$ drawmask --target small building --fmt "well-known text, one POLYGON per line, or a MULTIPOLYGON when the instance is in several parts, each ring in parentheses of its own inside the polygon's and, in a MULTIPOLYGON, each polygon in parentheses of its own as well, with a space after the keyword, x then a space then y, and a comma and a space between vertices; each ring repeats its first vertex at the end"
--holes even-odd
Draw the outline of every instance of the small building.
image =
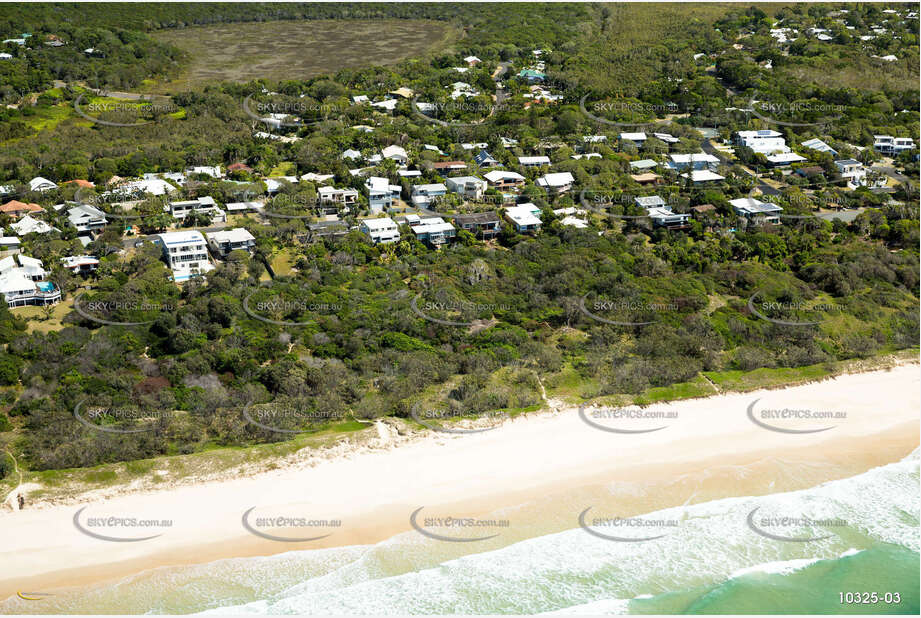
POLYGON ((21 242, 19 238, 15 236, 4 236, 0 238, 0 251, 7 252, 19 252, 21 246, 21 242))
POLYGON ((244 228, 236 228, 228 230, 223 230, 212 232, 206 234, 208 244, 212 252, 223 258, 233 251, 240 250, 251 252, 255 246, 255 239, 251 233, 244 228))
POLYGON ((60 231, 43 221, 35 219, 27 215, 16 221, 9 226, 20 236, 24 236, 32 233, 39 234, 46 234, 55 231, 60 231))
POLYGON ((42 177, 35 177, 29 181, 29 190, 41 192, 57 189, 59 187, 55 183, 42 177))
POLYGON ((429 183, 431 184, 414 185, 411 189, 411 200, 413 204, 418 207, 424 207, 429 205, 438 198, 446 196, 447 188, 445 184, 439 183, 429 183))
POLYGON ((688 227, 688 220, 691 215, 675 213, 668 207, 655 207, 647 209, 647 214, 653 222, 654 226, 659 227, 663 227, 669 229, 683 229, 688 227))
MULTIPOLYGON (((391 184, 387 178, 371 176, 366 180, 365 187, 368 195, 370 211, 376 214, 389 210, 392 206, 394 195, 391 184)), ((397 187, 397 197, 399 194, 399 187, 397 187)))
POLYGON ((639 171, 652 169, 658 165, 658 163, 650 158, 641 160, 630 162, 630 166, 632 170, 637 170, 639 171))
POLYGON ((388 243, 399 242, 401 236, 397 225, 393 220, 388 217, 363 219, 360 225, 360 231, 368 236, 373 244, 384 244, 388 243))
POLYGON ((812 138, 801 143, 802 146, 816 151, 828 153, 834 156, 838 154, 837 151, 832 148, 822 140, 817 138, 812 138))
POLYGON ((515 229, 519 233, 535 233, 540 230, 542 223, 540 217, 541 211, 535 204, 531 203, 519 204, 521 205, 510 206, 505 209, 506 218, 510 221, 515 229))
POLYGON ((321 205, 333 205, 340 207, 347 208, 356 204, 358 199, 359 192, 354 189, 342 189, 329 186, 320 186, 317 191, 318 200, 321 205))
POLYGON ((767 155, 778 153, 786 153, 790 151, 789 147, 785 145, 785 140, 780 132, 772 130, 756 130, 752 131, 738 131, 735 138, 735 144, 741 146, 747 147, 760 154, 767 155))
POLYGON ((726 179, 722 176, 709 170, 690 170, 692 171, 679 175, 683 178, 690 179, 693 184, 702 184, 710 182, 718 182, 726 179))
POLYGON ((793 152, 786 152, 784 153, 779 153, 766 155, 766 158, 772 167, 787 167, 794 163, 797 163, 808 160, 807 159, 793 152))
POLYGON ((681 154, 669 154, 670 161, 666 164, 670 169, 681 172, 689 169, 694 170, 703 170, 708 169, 714 172, 720 161, 718 157, 704 152, 699 153, 681 154))
POLYGON ((382 157, 396 161, 399 165, 404 166, 408 163, 408 154, 406 150, 400 146, 396 145, 391 145, 386 147, 382 151, 382 157))
POLYGON ((546 74, 540 71, 532 69, 524 69, 517 74, 518 77, 523 79, 529 83, 538 82, 543 82, 546 78, 546 74))
POLYGON ((662 183, 662 178, 657 174, 649 172, 648 173, 636 174, 631 174, 630 176, 633 181, 641 185, 654 185, 662 183))
POLYGON ((173 273, 173 279, 177 282, 186 281, 194 277, 201 276, 215 268, 210 262, 208 257, 206 241, 202 233, 196 230, 181 231, 161 233, 157 236, 166 262, 173 273))
POLYGON ((639 147, 643 145, 647 139, 647 136, 645 132, 622 132, 619 137, 621 141, 639 147))
POLYGON ((495 167, 501 165, 499 161, 494 158, 485 150, 481 150, 478 154, 474 156, 474 160, 479 167, 495 167))
POLYGON ((485 180, 471 176, 448 177, 445 182, 449 191, 456 193, 470 200, 480 200, 485 192, 488 184, 485 180))
POLYGON ((479 238, 486 240, 493 238, 499 235, 501 231, 501 219, 495 211, 457 215, 454 218, 454 224, 458 227, 467 231, 479 238))
POLYGON ((458 171, 467 169, 467 163, 463 161, 447 161, 443 162, 434 162, 429 164, 432 169, 440 172, 445 171, 458 171))
POLYGON ((866 185, 866 179, 867 171, 861 162, 853 159, 847 159, 834 162, 841 177, 847 179, 848 187, 852 189, 862 185, 866 185))

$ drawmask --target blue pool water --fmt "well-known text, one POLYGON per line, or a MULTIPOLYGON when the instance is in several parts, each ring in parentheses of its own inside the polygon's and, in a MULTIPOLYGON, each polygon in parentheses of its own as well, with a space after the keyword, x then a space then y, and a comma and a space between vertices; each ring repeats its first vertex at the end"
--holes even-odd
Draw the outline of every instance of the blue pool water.
POLYGON ((44 281, 36 283, 38 290, 45 292, 49 292, 55 290, 55 285, 51 282, 44 281))

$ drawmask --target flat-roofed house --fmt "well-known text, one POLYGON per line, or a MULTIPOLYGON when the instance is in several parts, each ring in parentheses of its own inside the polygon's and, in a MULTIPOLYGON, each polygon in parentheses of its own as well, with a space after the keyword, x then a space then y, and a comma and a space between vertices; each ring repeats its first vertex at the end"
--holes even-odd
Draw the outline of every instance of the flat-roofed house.
POLYGON ((525 184, 526 178, 522 175, 515 172, 503 170, 493 170, 483 175, 490 186, 500 191, 517 189, 521 187, 525 184))
POLYGON ((730 204, 738 215, 750 221, 757 222, 767 222, 775 224, 780 224, 780 218, 777 214, 783 211, 781 207, 775 204, 761 201, 755 198, 746 197, 729 200, 730 204))
POLYGON ((501 233, 501 219, 495 211, 475 213, 456 215, 454 218, 454 224, 458 227, 469 232, 479 238, 484 239, 489 239, 493 238, 501 233))
POLYGON ((210 215, 213 222, 226 222, 226 213, 221 209, 217 205, 213 198, 209 196, 204 196, 191 200, 170 202, 168 206, 170 212, 174 218, 183 219, 193 212, 197 213, 210 215))
POLYGON ((363 219, 360 225, 360 231, 368 236, 373 244, 382 244, 398 242, 401 238, 398 226, 393 220, 388 217, 363 219))
POLYGON ((548 156, 525 156, 521 157, 518 157, 519 164, 524 167, 534 167, 549 166, 551 163, 548 156))
POLYGON ((91 255, 80 255, 60 258, 64 268, 71 270, 74 274, 84 274, 97 270, 99 263, 99 259, 91 255))
POLYGON ((882 154, 893 155, 897 155, 907 150, 915 149, 915 145, 912 138, 908 137, 894 137, 886 135, 874 135, 874 149, 882 154))
POLYGON ((214 232, 210 232, 206 234, 208 244, 212 251, 221 257, 225 257, 234 250, 243 250, 250 253, 255 246, 255 238, 249 231, 244 228, 234 228, 229 230, 221 230, 214 232))
POLYGON ((57 303, 61 298, 61 290, 52 282, 43 280, 48 273, 44 270, 42 260, 19 254, 15 256, 8 256, 0 260, 0 291, 10 308, 28 305, 45 305, 57 303))
POLYGON ((413 185, 411 189, 411 200, 414 205, 420 207, 424 207, 429 205, 438 198, 446 195, 448 189, 444 183, 430 183, 429 184, 413 185))
POLYGON ((790 151, 790 147, 786 146, 785 140, 780 132, 772 130, 755 130, 751 131, 738 131, 734 142, 738 145, 747 147, 758 153, 765 155, 777 153, 786 153, 790 151))
POLYGON ((839 174, 844 178, 847 179, 848 187, 853 188, 867 184, 867 171, 861 162, 853 159, 835 160, 835 164, 839 174))
POLYGON ((473 176, 462 176, 447 178, 445 183, 449 191, 462 195, 464 198, 472 200, 480 200, 485 192, 488 183, 484 180, 473 176))
POLYGON ((388 210, 392 207, 393 198, 393 194, 389 180, 386 178, 373 176, 368 178, 365 184, 365 188, 368 194, 369 204, 371 212, 376 214, 388 210))
POLYGON ((188 280, 206 273, 216 268, 209 262, 206 241, 202 233, 196 230, 185 230, 181 231, 161 233, 157 236, 166 262, 172 271, 174 280, 178 282, 188 280))
POLYGON ((542 223, 540 216, 540 209, 533 203, 519 204, 521 205, 510 206, 505 209, 506 218, 510 221, 515 229, 519 233, 535 233, 540 230, 542 223))
POLYGON ((419 240, 436 247, 445 243, 456 236, 456 232, 455 227, 440 217, 428 217, 422 218, 417 215, 410 215, 406 217, 410 228, 419 240))

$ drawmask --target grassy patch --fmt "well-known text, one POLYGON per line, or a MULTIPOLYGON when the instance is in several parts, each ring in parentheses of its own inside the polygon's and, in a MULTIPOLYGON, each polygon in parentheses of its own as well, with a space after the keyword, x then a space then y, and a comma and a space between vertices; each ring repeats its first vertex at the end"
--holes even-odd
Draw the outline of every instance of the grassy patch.
POLYGON ((46 333, 62 329, 63 327, 62 319, 73 310, 73 298, 68 299, 58 303, 51 308, 50 318, 46 319, 45 308, 38 306, 27 306, 16 308, 11 310, 17 316, 28 320, 27 327, 27 332, 31 333, 35 332, 46 333))
POLYGON ((269 173, 269 177, 289 176, 295 174, 297 170, 296 162, 284 161, 275 166, 269 173))
POLYGON ((370 58, 377 65, 391 65, 405 58, 421 56, 450 44, 458 36, 448 23, 425 20, 351 20, 318 20, 239 23, 162 30, 150 34, 157 40, 177 46, 188 53, 189 65, 177 79, 148 87, 153 92, 178 92, 210 82, 224 81, 243 82, 258 79, 278 80, 289 79, 303 79, 336 72, 342 69, 367 66, 370 58))
POLYGON ((271 264, 273 270, 277 276, 288 276, 293 274, 293 257, 290 250, 285 249, 279 252, 272 257, 271 264))

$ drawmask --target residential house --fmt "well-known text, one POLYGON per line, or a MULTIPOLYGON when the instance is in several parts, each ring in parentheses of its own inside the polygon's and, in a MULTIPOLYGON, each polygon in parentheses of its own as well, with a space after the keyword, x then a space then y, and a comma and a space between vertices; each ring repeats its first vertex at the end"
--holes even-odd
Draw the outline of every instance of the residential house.
POLYGON ((688 227, 688 220, 691 215, 675 213, 669 207, 655 207, 647 209, 647 214, 656 227, 663 227, 669 229, 683 229, 688 227))
POLYGON ((494 170, 483 174, 489 185, 499 191, 510 191, 519 189, 524 185, 526 180, 524 176, 516 172, 501 170, 494 170))
POLYGON ((21 242, 19 238, 15 236, 4 236, 0 238, 0 252, 11 252, 18 253, 21 247, 21 242))
POLYGON ((632 170, 642 171, 651 169, 657 166, 658 164, 657 162, 651 159, 645 159, 641 160, 630 162, 630 166, 632 170))
POLYGON ((157 237, 162 249, 165 260, 172 271, 174 280, 178 282, 202 275, 216 268, 209 261, 206 241, 201 232, 194 230, 161 233, 157 237))
POLYGON ((391 159, 397 162, 401 166, 405 166, 408 162, 408 155, 406 150, 400 146, 396 145, 391 145, 386 147, 382 151, 383 158, 391 159))
POLYGON ((297 176, 278 176, 277 177, 265 178, 263 181, 266 186, 267 193, 272 194, 278 193, 288 185, 296 185, 300 182, 297 176))
POLYGON ((549 173, 536 179, 536 185, 552 195, 558 195, 567 192, 571 189, 575 179, 570 172, 562 172, 558 173, 549 173))
POLYGON ((458 227, 467 231, 479 238, 486 240, 493 238, 499 235, 501 231, 501 221, 497 213, 493 211, 486 212, 456 215, 454 218, 454 224, 458 227))
POLYGON ((15 220, 27 214, 44 212, 43 208, 37 204, 21 202, 17 200, 12 200, 0 207, 0 212, 8 215, 15 220))
POLYGON ((463 161, 448 161, 444 162, 434 162, 429 164, 432 169, 440 172, 449 171, 458 171, 467 169, 467 164, 463 161))
POLYGON ((785 144, 785 140, 780 132, 772 130, 756 130, 752 131, 738 131, 735 138, 735 144, 741 146, 745 146, 760 154, 767 155, 778 153, 785 153, 790 152, 790 148, 785 144))
POLYGON ((487 187, 487 182, 479 178, 470 176, 455 177, 447 178, 445 182, 449 191, 462 195, 465 199, 474 200, 480 200, 485 192, 487 187))
POLYGON ((81 204, 72 208, 68 209, 68 220, 71 225, 76 228, 79 234, 92 233, 103 229, 107 224, 107 220, 104 212, 90 205, 81 204))
POLYGON ((518 158, 519 164, 524 167, 534 167, 549 166, 551 163, 548 156, 523 156, 518 158))
MULTIPOLYGON (((394 193, 388 179, 381 177, 375 177, 373 176, 368 178, 365 184, 365 188, 368 194, 369 204, 371 212, 376 214, 390 209, 393 203, 394 193)), ((397 197, 399 194, 399 186, 398 188, 397 197)))
POLYGON ((637 206, 645 209, 656 208, 668 208, 667 204, 664 199, 656 195, 648 196, 635 197, 634 200, 637 206))
POLYGON ((524 69, 518 73, 517 76, 525 80, 529 83, 538 82, 543 82, 546 78, 546 74, 540 71, 532 69, 524 69))
POLYGON ((88 255, 80 255, 76 256, 64 257, 60 260, 64 268, 71 270, 75 274, 87 274, 96 270, 99 264, 99 259, 94 256, 88 255))
POLYGON ((764 202, 755 198, 747 197, 735 199, 729 201, 735 212, 740 216, 751 222, 764 222, 776 224, 780 224, 780 217, 777 215, 783 210, 780 206, 768 202, 764 202))
POLYGON ((647 139, 647 136, 645 132, 621 132, 620 137, 621 141, 631 144, 637 147, 639 147, 643 145, 647 139))
POLYGON ((702 184, 710 182, 717 182, 726 179, 722 176, 709 170, 690 170, 692 171, 679 175, 683 178, 690 179, 693 184, 702 184))
POLYGON ((468 64, 468 66, 472 67, 480 63, 481 61, 478 57, 471 55, 464 58, 464 62, 468 64))
POLYGON ((667 162, 667 167, 675 171, 681 172, 687 170, 706 170, 715 171, 720 161, 719 157, 703 152, 698 153, 682 154, 669 154, 670 161, 667 162))
POLYGON ((219 179, 223 177, 223 173, 221 171, 220 166, 194 166, 192 167, 186 168, 185 172, 186 176, 204 175, 212 178, 219 179))
POLYGON ((778 153, 766 155, 769 164, 773 167, 787 167, 794 163, 797 163, 808 160, 807 159, 793 152, 786 152, 784 153, 778 153))
POLYGON ((322 186, 317 189, 318 200, 321 206, 333 206, 337 209, 342 208, 347 210, 357 203, 359 192, 354 189, 342 189, 329 186, 322 186))
POLYGON ((478 154, 474 156, 474 160, 479 167, 495 167, 501 165, 499 161, 494 158, 485 150, 481 150, 478 154))
POLYGON ((661 176, 655 173, 647 172, 648 173, 636 174, 631 174, 630 176, 633 181, 641 185, 654 185, 663 183, 661 176))
POLYGON ((31 233, 40 234, 46 234, 55 231, 60 231, 43 221, 35 219, 27 215, 16 221, 9 226, 20 236, 24 236, 31 233))
POLYGON ((907 150, 915 149, 915 145, 912 138, 908 137, 894 137, 886 135, 874 135, 874 150, 883 154, 895 156, 907 150))
POLYGON ((406 215, 406 221, 419 241, 425 242, 432 246, 437 247, 447 242, 455 237, 456 231, 453 225, 444 221, 441 217, 430 217, 422 218, 417 215, 406 215))
POLYGON ((542 223, 540 216, 541 212, 539 208, 532 203, 519 204, 521 205, 510 206, 505 209, 506 218, 510 221, 515 229, 519 233, 535 233, 540 230, 542 223))
POLYGON ((853 189, 859 186, 867 184, 867 171, 861 162, 853 159, 837 160, 835 164, 841 177, 847 179, 847 183, 848 187, 853 189))
POLYGON ((366 234, 371 240, 373 244, 384 244, 388 243, 399 242, 400 238, 400 233, 397 225, 393 220, 388 217, 361 220, 360 231, 366 234))
POLYGON ((825 152, 834 156, 838 154, 837 151, 832 148, 822 140, 817 138, 813 138, 802 142, 801 145, 807 148, 821 152, 825 152))
POLYGON ((42 177, 36 177, 29 181, 29 190, 34 191, 43 192, 49 190, 57 189, 59 187, 55 183, 42 177))
POLYGON ((448 190, 445 184, 439 183, 429 183, 431 184, 414 185, 411 189, 411 200, 414 205, 418 207, 425 207, 429 205, 438 198, 445 196, 448 190))
POLYGON ((15 256, 11 255, 0 260, 0 293, 4 296, 9 308, 30 305, 45 305, 57 303, 61 298, 61 290, 52 282, 44 280, 47 274, 41 260, 19 254, 15 256))
POLYGON ((363 158, 361 153, 357 150, 351 149, 346 149, 340 156, 340 158, 345 159, 352 159, 359 160, 363 158))
POLYGON ((167 208, 174 218, 183 219, 191 213, 196 213, 210 215, 212 222, 226 222, 226 212, 220 209, 217 205, 213 198, 209 196, 204 196, 193 200, 170 202, 167 208))
POLYGON ((244 228, 236 228, 228 230, 223 230, 207 233, 206 236, 209 246, 213 252, 223 258, 233 251, 240 250, 251 252, 255 246, 255 238, 249 231, 244 228))

